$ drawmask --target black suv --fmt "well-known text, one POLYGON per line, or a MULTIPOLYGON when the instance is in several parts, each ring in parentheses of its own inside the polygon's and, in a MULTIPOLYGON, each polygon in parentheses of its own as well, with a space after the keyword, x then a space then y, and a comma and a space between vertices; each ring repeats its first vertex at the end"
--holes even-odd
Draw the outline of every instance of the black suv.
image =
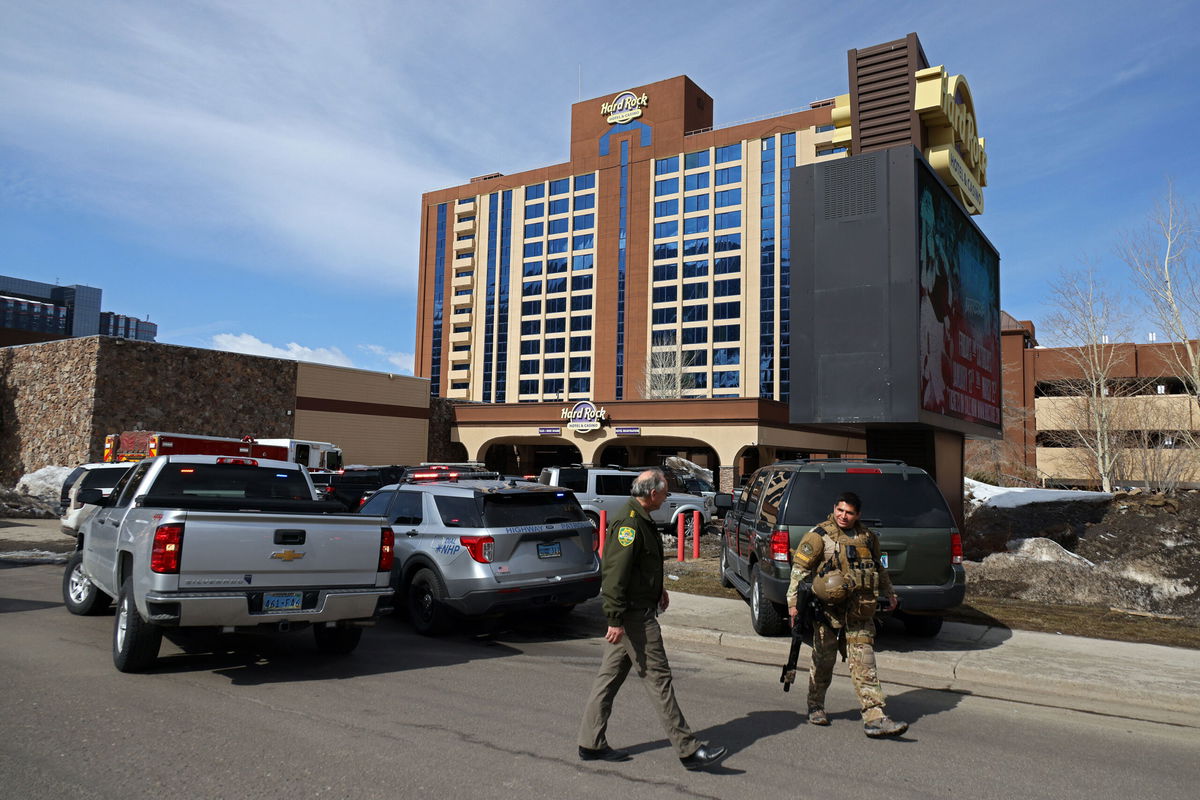
POLYGON ((828 517, 839 494, 852 490, 863 500, 861 522, 879 534, 883 558, 901 602, 896 613, 912 635, 935 637, 943 625, 941 612, 962 603, 965 592, 961 539, 947 504, 931 477, 923 470, 893 460, 804 459, 763 466, 751 476, 724 522, 720 567, 721 582, 749 598, 753 628, 761 635, 778 635, 787 628, 786 592, 791 573, 791 556, 803 535, 828 517))

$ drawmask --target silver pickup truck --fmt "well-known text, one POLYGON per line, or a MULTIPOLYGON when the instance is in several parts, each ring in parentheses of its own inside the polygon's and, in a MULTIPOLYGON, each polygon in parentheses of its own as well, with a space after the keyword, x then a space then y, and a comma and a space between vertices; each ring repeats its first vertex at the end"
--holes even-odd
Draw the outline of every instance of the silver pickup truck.
POLYGON ((342 505, 317 499, 307 471, 287 462, 222 456, 180 455, 144 459, 125 476, 108 497, 81 497, 101 507, 81 528, 76 551, 68 561, 63 580, 64 603, 73 614, 97 614, 117 599, 112 652, 117 669, 127 672, 145 670, 156 661, 164 627, 215 627, 226 631, 267 626, 280 630, 313 626, 317 648, 323 652, 348 653, 357 646, 363 626, 391 607, 394 534, 382 518, 346 513, 342 505))

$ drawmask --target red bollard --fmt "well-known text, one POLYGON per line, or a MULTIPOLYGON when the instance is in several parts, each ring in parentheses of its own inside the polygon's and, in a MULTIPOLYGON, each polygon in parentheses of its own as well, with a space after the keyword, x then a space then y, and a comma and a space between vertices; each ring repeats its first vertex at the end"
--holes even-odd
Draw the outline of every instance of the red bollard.
POLYGON ((694 560, 700 559, 700 537, 702 525, 701 520, 701 512, 697 510, 693 512, 693 519, 692 556, 694 560))
POLYGON ((605 545, 605 541, 607 526, 607 514, 606 510, 599 511, 598 550, 601 559, 602 559, 605 545))
POLYGON ((685 561, 685 514, 679 514, 677 518, 677 558, 680 563, 685 561))

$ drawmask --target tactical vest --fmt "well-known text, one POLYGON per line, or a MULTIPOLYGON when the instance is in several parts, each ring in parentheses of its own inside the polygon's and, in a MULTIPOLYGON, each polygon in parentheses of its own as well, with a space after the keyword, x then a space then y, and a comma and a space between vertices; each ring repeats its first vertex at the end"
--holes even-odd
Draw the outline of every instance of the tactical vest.
POLYGON ((849 596, 869 596, 872 602, 878 593, 878 566, 874 556, 874 534, 868 530, 859 535, 849 536, 832 521, 827 521, 818 526, 822 533, 833 541, 835 546, 833 558, 826 560, 818 571, 818 576, 824 576, 836 569, 842 573, 849 596))

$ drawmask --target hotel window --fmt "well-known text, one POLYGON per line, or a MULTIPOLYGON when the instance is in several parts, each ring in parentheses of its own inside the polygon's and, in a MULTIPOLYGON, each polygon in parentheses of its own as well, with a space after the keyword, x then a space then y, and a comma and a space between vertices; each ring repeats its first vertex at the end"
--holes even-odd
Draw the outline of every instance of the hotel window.
POLYGON ((565 351, 565 339, 561 337, 550 339, 545 340, 545 353, 561 353, 565 351))
POLYGON ((738 365, 740 362, 740 348, 736 347, 713 348, 713 366, 727 366, 738 365))
POLYGON ((539 261, 533 261, 531 262, 525 262, 523 266, 523 277, 531 277, 541 275, 543 270, 543 263, 539 261))
POLYGON ((694 190, 705 189, 709 187, 709 174, 705 172, 700 173, 685 175, 684 182, 684 188, 685 192, 694 190))
POLYGON ((596 208, 595 207, 595 193, 590 193, 588 194, 576 196, 574 200, 574 209, 578 211, 596 208))
POLYGON ((684 283, 682 295, 684 300, 694 300, 707 299, 708 295, 708 283, 684 283))
POLYGON ((454 315, 469 315, 472 310, 469 306, 465 307, 456 308, 452 311, 454 315))
POLYGON ((734 278, 732 279, 718 280, 714 282, 714 297, 736 296, 740 294, 740 278, 734 278))
POLYGON ((541 294, 542 286, 542 282, 538 280, 524 282, 522 286, 522 296, 532 296, 541 294))
POLYGON ((688 373, 688 374, 692 381, 692 389, 707 389, 707 374, 700 372, 695 373, 688 373))
POLYGON ((537 394, 538 381, 536 380, 519 380, 519 394, 537 394))
POLYGON ((472 294, 472 289, 468 288, 464 289, 455 290, 454 295, 459 297, 464 296, 468 296, 472 294))
POLYGON ((453 333, 471 333, 471 325, 457 325, 453 327, 453 333))
POLYGON ((552 274, 567 271, 567 258, 555 258, 553 259, 549 259, 546 263, 546 270, 547 274, 552 274))
POLYGON ((677 300, 677 289, 675 285, 654 287, 652 291, 652 303, 673 302, 677 300))
POLYGON ((663 264, 653 266, 653 280, 656 282, 677 279, 677 264, 663 264))
POLYGON ((671 200, 657 201, 655 204, 655 217, 677 216, 679 206, 678 199, 669 199, 671 200))
POLYGON ((536 316, 541 314, 541 310, 542 304, 540 300, 530 300, 528 301, 523 301, 521 307, 522 316, 536 316))
POLYGON ((554 378, 552 379, 545 379, 543 382, 543 393, 547 395, 561 395, 563 391, 564 381, 562 378, 554 378))
POLYGON ((816 156, 820 157, 847 152, 847 148, 843 146, 840 147, 829 148, 818 150, 816 152, 816 156))
POLYGON ((821 133, 832 131, 836 129, 835 125, 830 124, 830 125, 817 126, 814 132, 821 133))
POLYGON ((679 160, 677 155, 671 157, 657 160, 655 166, 655 175, 671 174, 677 172, 679 168, 679 160))
POLYGON ((684 367, 701 367, 707 365, 707 351, 702 349, 684 350, 684 367))
POLYGON ((523 340, 520 344, 520 355, 536 355, 540 353, 541 347, 541 341, 534 339, 532 340, 523 340))
POLYGON ((714 250, 718 252, 741 249, 741 233, 727 234, 714 237, 714 250))
POLYGON ((465 344, 457 344, 452 347, 452 351, 457 352, 468 352, 470 349, 470 344, 469 343, 465 344))
POLYGON ((674 324, 677 320, 677 309, 672 306, 667 308, 656 308, 652 310, 652 325, 674 324))
POLYGON ((591 310, 593 307, 593 296, 588 294, 571 297, 571 307, 572 311, 591 310))
POLYGON ((592 330, 592 319, 591 315, 578 315, 571 318, 571 322, 570 327, 571 331, 577 331, 592 330))
POLYGON ((718 230, 741 227, 741 210, 714 214, 714 230, 718 230))
POLYGON ((468 215, 466 216, 462 216, 457 219, 457 221, 462 223, 475 221, 476 217, 475 215, 468 215))
POLYGON ((689 305, 683 307, 683 322, 687 323, 707 321, 708 317, 708 309, 707 305, 701 304, 689 305))
POLYGON ((453 390, 465 390, 469 388, 469 382, 452 382, 450 388, 453 390))
POLYGON ((563 333, 566 329, 566 319, 561 317, 557 318, 553 318, 545 320, 545 331, 547 334, 556 333, 563 333))
POLYGON ((551 215, 566 214, 569 210, 569 198, 562 198, 560 199, 548 201, 548 213, 551 215))
POLYGON ((547 254, 555 254, 568 252, 568 240, 565 236, 561 238, 553 239, 548 240, 546 250, 547 254))
POLYGON ((544 367, 542 371, 546 374, 560 374, 564 372, 565 359, 560 357, 545 359, 543 363, 544 367))
POLYGON ((591 249, 594 245, 594 234, 582 234, 574 237, 572 241, 572 249, 577 250, 591 249))
POLYGON ((691 153, 685 154, 684 159, 684 169, 690 169, 709 166, 709 150, 704 150, 691 153))
POLYGON ((570 339, 570 349, 574 352, 587 351, 591 349, 591 336, 572 336, 570 339))
POLYGON ((463 234, 456 237, 456 241, 474 241, 475 236, 472 232, 467 234, 463 234))
POLYGON ((715 185, 719 186, 727 184, 740 182, 742 170, 740 165, 726 168, 717 169, 715 173, 715 185))
POLYGON ((688 256, 702 255, 708 253, 708 241, 707 237, 701 237, 703 238, 684 240, 683 255, 688 256))
POLYGON ((695 261, 685 261, 683 264, 683 276, 685 279, 690 278, 703 277, 708 275, 708 260, 697 260, 695 261))
POLYGON ((561 293, 566 291, 567 280, 566 277, 547 279, 546 284, 546 293, 549 294, 561 293))
POLYGON ((550 181, 549 186, 549 192, 550 196, 554 196, 567 193, 570 188, 570 179, 564 178, 550 181))
POLYGON ((704 211, 709 209, 709 195, 696 195, 684 198, 684 209, 685 213, 690 213, 700 211, 704 211))
POLYGON ((662 242, 654 244, 654 259, 659 260, 661 259, 678 258, 678 242, 662 242))
POLYGON ((719 190, 714 193, 714 207, 719 208, 734 205, 741 205, 742 201, 742 192, 740 188, 735 189, 719 190))
POLYGON ((545 188, 544 184, 537 184, 535 185, 529 185, 525 187, 525 200, 528 201, 543 198, 545 194, 545 188))
POLYGON ((730 388, 738 388, 740 384, 740 373, 737 371, 719 371, 713 373, 713 389, 730 388))
POLYGON ((475 198, 473 195, 472 197, 460 198, 456 201, 457 205, 467 205, 474 202, 475 198))
POLYGON ((572 292, 584 291, 589 290, 593 287, 593 281, 594 279, 592 275, 579 275, 571 277, 571 288, 572 292))
POLYGON ((737 341, 740 337, 740 325, 722 325, 713 327, 713 342, 722 342, 737 341))
POLYGON ((545 209, 543 203, 534 203, 526 206, 525 213, 525 218, 528 219, 541 218, 544 214, 545 209))
POLYGON ((655 181, 655 196, 661 196, 674 194, 678 194, 678 178, 668 178, 655 181))
POLYGON ((550 298, 546 300, 546 314, 561 313, 565 313, 566 309, 566 300, 565 296, 560 298, 550 298))
POLYGON ((654 230, 654 238, 658 239, 663 238, 672 238, 678 236, 679 225, 677 221, 670 221, 655 223, 654 230))
POLYGON ((455 257, 457 260, 461 260, 468 259, 473 257, 473 252, 469 251, 467 252, 457 253, 455 257))
POLYGON ((591 254, 581 254, 572 256, 572 269, 576 271, 583 271, 592 269, 594 256, 591 254))
POLYGON ((520 360, 519 373, 522 375, 538 374, 539 361, 534 359, 520 360))
POLYGON ((740 318, 740 302, 734 301, 732 302, 715 303, 713 307, 713 316, 714 320, 723 319, 736 319, 740 318))
POLYGON ((544 234, 544 224, 540 222, 536 223, 530 223, 525 225, 524 234, 524 238, 528 239, 540 237, 544 234))
POLYGON ((731 161, 736 161, 741 159, 741 143, 738 143, 716 148, 714 162, 717 164, 725 163, 731 161))
POLYGON ((579 356, 570 358, 569 367, 569 372, 587 372, 591 370, 591 358, 586 356, 579 356))
POLYGON ((565 218, 550 220, 547 225, 547 230, 550 235, 566 233, 569 227, 569 220, 565 218))
POLYGON ((574 179, 574 190, 577 192, 595 188, 595 173, 588 173, 590 174, 575 176, 574 179))
POLYGON ((697 217, 685 218, 683 230, 684 235, 689 235, 701 233, 705 233, 709 231, 709 219, 705 216, 697 217))
POLYGON ((592 213, 576 215, 573 219, 573 229, 576 231, 589 230, 594 228, 595 215, 592 213))
POLYGON ((652 342, 652 346, 658 347, 665 346, 674 346, 676 343, 676 332, 673 330, 653 331, 652 342))
POLYGON ((570 391, 571 394, 586 394, 590 392, 590 377, 574 377, 569 379, 570 391))
POLYGON ((524 246, 524 256, 527 258, 541 256, 543 253, 543 242, 527 242, 524 246))
POLYGON ((541 331, 541 320, 528 320, 521 323, 521 335, 538 335, 541 331))
POLYGON ((714 261, 714 274, 725 274, 741 271, 741 255, 718 257, 714 261))

